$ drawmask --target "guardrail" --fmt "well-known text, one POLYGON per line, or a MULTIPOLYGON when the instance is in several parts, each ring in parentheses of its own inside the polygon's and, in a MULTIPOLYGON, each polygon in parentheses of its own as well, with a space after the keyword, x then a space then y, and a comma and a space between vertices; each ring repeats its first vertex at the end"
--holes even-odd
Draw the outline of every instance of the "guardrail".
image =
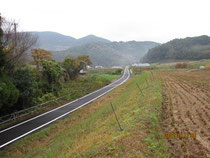
POLYGON ((48 103, 54 102, 61 99, 66 97, 72 94, 67 94, 67 95, 51 100, 48 101, 44 103, 37 105, 33 106, 29 108, 18 111, 11 114, 5 115, 0 117, 0 125, 2 125, 3 124, 17 119, 30 114, 34 112, 39 110, 42 107, 44 107, 48 105, 48 103))
POLYGON ((50 100, 46 102, 42 103, 38 105, 33 106, 29 108, 18 111, 10 114, 6 115, 0 117, 0 125, 2 125, 3 124, 17 119, 30 114, 37 111, 42 107, 45 107, 49 105, 49 103, 51 103, 57 101, 70 95, 70 94, 66 95, 52 100, 50 100))

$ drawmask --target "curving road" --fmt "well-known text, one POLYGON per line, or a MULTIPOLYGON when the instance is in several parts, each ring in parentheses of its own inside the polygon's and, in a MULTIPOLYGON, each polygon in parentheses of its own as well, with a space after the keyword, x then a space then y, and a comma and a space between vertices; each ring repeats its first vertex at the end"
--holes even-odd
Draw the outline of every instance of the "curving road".
POLYGON ((10 127, 1 131, 0 132, 0 148, 2 148, 11 143, 19 139, 48 125, 59 119, 64 117, 74 111, 88 104, 112 90, 125 82, 130 77, 130 73, 128 67, 126 67, 124 71, 124 73, 122 77, 114 82, 106 86, 83 97, 66 104, 62 106, 42 114, 30 119, 13 126, 10 127))

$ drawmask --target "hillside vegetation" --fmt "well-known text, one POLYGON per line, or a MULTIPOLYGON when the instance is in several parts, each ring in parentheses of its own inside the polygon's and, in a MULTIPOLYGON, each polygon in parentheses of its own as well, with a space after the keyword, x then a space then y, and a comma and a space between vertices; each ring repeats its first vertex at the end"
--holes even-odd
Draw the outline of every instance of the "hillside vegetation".
POLYGON ((195 60, 206 59, 210 59, 210 37, 208 36, 200 36, 198 37, 190 37, 182 39, 175 39, 171 41, 151 49, 148 52, 143 58, 142 61, 145 62, 153 63, 156 62, 173 61, 186 60, 195 60))
POLYGON ((127 42, 113 42, 105 43, 103 42, 91 43, 75 47, 69 48, 68 50, 62 51, 58 51, 53 53, 53 56, 56 60, 61 61, 66 57, 69 56, 75 56, 75 57, 79 55, 86 54, 90 56, 90 58, 94 65, 110 66, 119 65, 124 65, 131 64, 135 62, 139 62, 139 60, 149 49, 159 45, 158 43, 148 41, 142 42, 134 41, 131 41, 127 42))

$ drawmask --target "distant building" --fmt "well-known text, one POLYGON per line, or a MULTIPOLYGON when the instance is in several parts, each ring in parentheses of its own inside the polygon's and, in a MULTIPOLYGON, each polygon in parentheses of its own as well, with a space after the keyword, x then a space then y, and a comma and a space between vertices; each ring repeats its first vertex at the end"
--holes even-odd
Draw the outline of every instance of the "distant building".
POLYGON ((142 67, 140 66, 145 67, 150 66, 150 64, 148 63, 135 63, 131 65, 133 66, 142 67))
POLYGON ((89 69, 94 68, 92 67, 88 65, 87 64, 87 69, 89 69))
POLYGON ((82 69, 83 70, 80 70, 79 74, 84 75, 87 73, 87 72, 82 69))
POLYGON ((97 69, 102 69, 104 67, 102 66, 98 65, 94 67, 97 69))
POLYGON ((205 66, 201 66, 198 68, 202 69, 205 69, 205 66))
POLYGON ((122 69, 122 67, 120 66, 113 66, 112 68, 118 69, 122 69))

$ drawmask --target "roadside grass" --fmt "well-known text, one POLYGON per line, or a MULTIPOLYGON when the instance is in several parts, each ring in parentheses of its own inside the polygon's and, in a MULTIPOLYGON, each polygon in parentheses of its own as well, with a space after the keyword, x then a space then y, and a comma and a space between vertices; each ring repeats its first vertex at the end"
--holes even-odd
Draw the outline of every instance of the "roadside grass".
POLYGON ((99 74, 111 74, 115 73, 118 68, 105 68, 101 69, 88 69, 88 73, 89 73, 92 74, 90 73, 99 74))
POLYGON ((117 79, 117 77, 118 79, 120 75, 106 74, 91 74, 90 76, 93 78, 100 79, 111 80, 112 81, 117 79))
POLYGON ((164 138, 161 128, 161 108, 163 100, 161 82, 155 78, 154 81, 149 71, 145 71, 138 75, 134 76, 121 86, 90 104, 78 110, 67 117, 48 127, 34 134, 32 134, 10 145, 0 152, 0 157, 80 157, 148 157, 152 157, 156 158, 161 157, 165 158, 169 157, 168 152, 168 147, 167 142, 164 138), (120 131, 110 105, 111 101, 124 131, 120 131), (138 83, 143 92, 144 96, 143 96, 137 87, 136 83, 138 83))

